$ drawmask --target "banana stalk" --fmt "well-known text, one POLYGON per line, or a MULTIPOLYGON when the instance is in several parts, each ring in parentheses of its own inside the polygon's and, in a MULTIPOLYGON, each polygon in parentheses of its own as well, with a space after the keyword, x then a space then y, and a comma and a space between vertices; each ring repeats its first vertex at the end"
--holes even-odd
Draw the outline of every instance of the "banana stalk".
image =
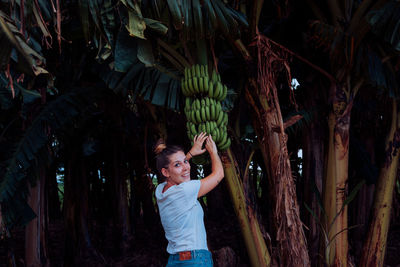
POLYGON ((222 160, 224 168, 225 177, 234 207, 237 216, 240 224, 243 237, 247 249, 251 264, 253 267, 260 266, 270 266, 271 262, 271 258, 267 248, 257 220, 253 215, 248 212, 248 208, 246 204, 246 200, 243 189, 243 186, 238 174, 236 166, 237 165, 230 149, 227 150, 224 154, 223 152, 222 160))
POLYGON ((393 192, 395 185, 400 153, 396 147, 395 143, 400 134, 400 130, 399 126, 400 114, 397 110, 397 105, 395 100, 393 100, 393 107, 391 129, 386 141, 386 155, 385 163, 380 172, 379 178, 376 189, 373 210, 368 235, 363 248, 363 253, 361 257, 360 266, 383 266, 388 234, 393 197, 393 192))

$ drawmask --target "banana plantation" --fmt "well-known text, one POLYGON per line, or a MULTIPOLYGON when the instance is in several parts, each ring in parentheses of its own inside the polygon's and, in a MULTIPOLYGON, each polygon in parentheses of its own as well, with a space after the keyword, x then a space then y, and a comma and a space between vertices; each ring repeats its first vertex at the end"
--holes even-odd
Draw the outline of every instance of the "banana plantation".
MULTIPOLYGON (((168 260, 167 245, 154 195, 155 187, 162 181, 156 170, 153 147, 160 137, 189 151, 195 134, 206 131, 216 142, 224 169, 225 179, 216 189, 199 199, 203 208, 209 250, 213 253, 214 266, 279 266, 286 267, 317 266, 400 266, 400 181, 398 173, 400 150, 400 2, 395 0, 324 1, 310 0, 243 1, 226 0, 0 0, 0 266, 165 266, 168 260)), ((211 172, 210 159, 203 155, 191 159, 191 179, 201 179, 211 172)))

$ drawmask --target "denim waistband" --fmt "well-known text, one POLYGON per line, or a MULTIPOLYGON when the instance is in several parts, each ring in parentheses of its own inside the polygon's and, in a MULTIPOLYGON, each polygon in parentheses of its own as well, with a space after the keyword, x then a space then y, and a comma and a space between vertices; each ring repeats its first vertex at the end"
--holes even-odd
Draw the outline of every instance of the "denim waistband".
MULTIPOLYGON (((211 254, 209 250, 202 249, 198 250, 190 250, 192 259, 201 258, 207 255, 207 256, 211 254)), ((171 260, 179 260, 179 251, 178 253, 172 254, 170 254, 171 260)))

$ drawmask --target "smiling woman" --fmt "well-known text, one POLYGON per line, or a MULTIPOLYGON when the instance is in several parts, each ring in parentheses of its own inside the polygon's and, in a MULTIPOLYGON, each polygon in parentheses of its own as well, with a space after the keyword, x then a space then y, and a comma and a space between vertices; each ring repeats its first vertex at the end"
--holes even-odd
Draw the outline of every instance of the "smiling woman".
POLYGON ((197 199, 210 191, 217 186, 224 176, 222 164, 214 141, 211 136, 202 133, 194 137, 194 145, 186 155, 179 146, 166 146, 162 140, 158 142, 155 149, 156 155, 156 163, 158 171, 166 180, 157 187, 155 193, 162 223, 168 243, 167 250, 170 255, 167 266, 213 266, 212 256, 208 249, 203 217, 203 210, 197 199), (210 175, 200 180, 190 180, 190 165, 189 161, 191 157, 204 153, 206 150, 210 155, 212 167, 212 171, 210 175), (204 142, 205 144, 205 149, 201 149, 204 142))

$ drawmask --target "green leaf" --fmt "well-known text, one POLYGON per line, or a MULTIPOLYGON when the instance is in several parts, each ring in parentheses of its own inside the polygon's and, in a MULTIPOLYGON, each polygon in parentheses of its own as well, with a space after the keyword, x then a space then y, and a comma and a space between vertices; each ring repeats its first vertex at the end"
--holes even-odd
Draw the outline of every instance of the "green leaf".
POLYGON ((182 1, 182 11, 184 19, 183 30, 183 35, 182 37, 184 41, 192 40, 191 39, 191 30, 193 18, 191 10, 192 10, 191 5, 191 1, 187 0, 188 1, 182 1))
POLYGON ((211 1, 212 4, 215 12, 219 27, 218 27, 225 36, 229 36, 229 28, 230 26, 227 21, 217 3, 219 1, 217 0, 213 1, 211 1))
POLYGON ((400 51, 400 3, 397 1, 388 1, 383 7, 377 10, 373 10, 367 15, 367 19, 372 28, 372 32, 378 36, 382 38, 387 42, 390 43, 395 50, 400 51))
POLYGON ((172 16, 173 20, 173 24, 176 30, 181 30, 183 25, 182 16, 180 8, 177 0, 167 0, 169 10, 172 16))
POLYGON ((89 9, 88 0, 79 0, 79 11, 82 27, 83 34, 85 38, 85 39, 87 43, 90 39, 90 35, 89 30, 90 32, 89 15, 89 9))
POLYGON ((145 24, 146 22, 147 29, 150 29, 162 35, 166 35, 168 31, 168 27, 163 24, 162 22, 155 20, 147 18, 144 18, 145 24))
POLYGON ((146 40, 137 39, 138 46, 137 57, 146 67, 150 67, 154 65, 155 64, 155 60, 153 55, 152 46, 150 42, 146 40))
POLYGON ((138 62, 137 52, 138 54, 138 44, 137 39, 131 37, 126 30, 122 29, 118 34, 114 54, 114 70, 121 72, 125 72, 129 70, 133 64, 138 62))
MULTIPOLYGON (((17 97, 21 92, 23 99, 24 104, 30 103, 42 97, 41 96, 37 91, 29 90, 23 88, 20 84, 15 82, 14 85, 14 90, 17 97)), ((0 75, 0 88, 1 94, 0 98, 1 98, 0 102, 3 102, 3 104, 10 103, 10 102, 12 98, 11 90, 8 85, 8 80, 2 72, 0 75)))
MULTIPOLYGON (((230 15, 230 13, 225 5, 219 0, 215 0, 214 2, 213 0, 215 10, 218 8, 223 15, 222 15, 225 19, 227 24, 230 36, 233 40, 236 40, 240 38, 239 26, 235 19, 230 15)), ((217 18, 220 19, 222 18, 217 18)))
POLYGON ((203 16, 202 14, 200 0, 192 0, 193 19, 194 23, 194 30, 196 34, 196 40, 203 39, 204 39, 204 33, 203 20, 203 16))
MULTIPOLYGON (((10 46, 14 47, 19 53, 22 56, 19 61, 24 64, 20 65, 24 67, 24 72, 31 75, 34 75, 33 69, 32 60, 25 52, 11 30, 9 25, 3 18, 3 16, 1 12, 0 15, 0 37, 3 42, 4 39, 5 51, 6 49, 4 56, 7 56, 7 52, 10 51, 10 46)), ((2 60, 2 66, 4 63, 8 63, 8 59, 3 60, 5 61, 2 60)))
POLYGON ((133 4, 131 0, 121 0, 121 1, 128 9, 128 25, 125 25, 130 35, 136 37, 143 39, 145 39, 144 34, 144 30, 146 29, 146 25, 143 17, 141 11, 139 4, 135 1, 133 4))

